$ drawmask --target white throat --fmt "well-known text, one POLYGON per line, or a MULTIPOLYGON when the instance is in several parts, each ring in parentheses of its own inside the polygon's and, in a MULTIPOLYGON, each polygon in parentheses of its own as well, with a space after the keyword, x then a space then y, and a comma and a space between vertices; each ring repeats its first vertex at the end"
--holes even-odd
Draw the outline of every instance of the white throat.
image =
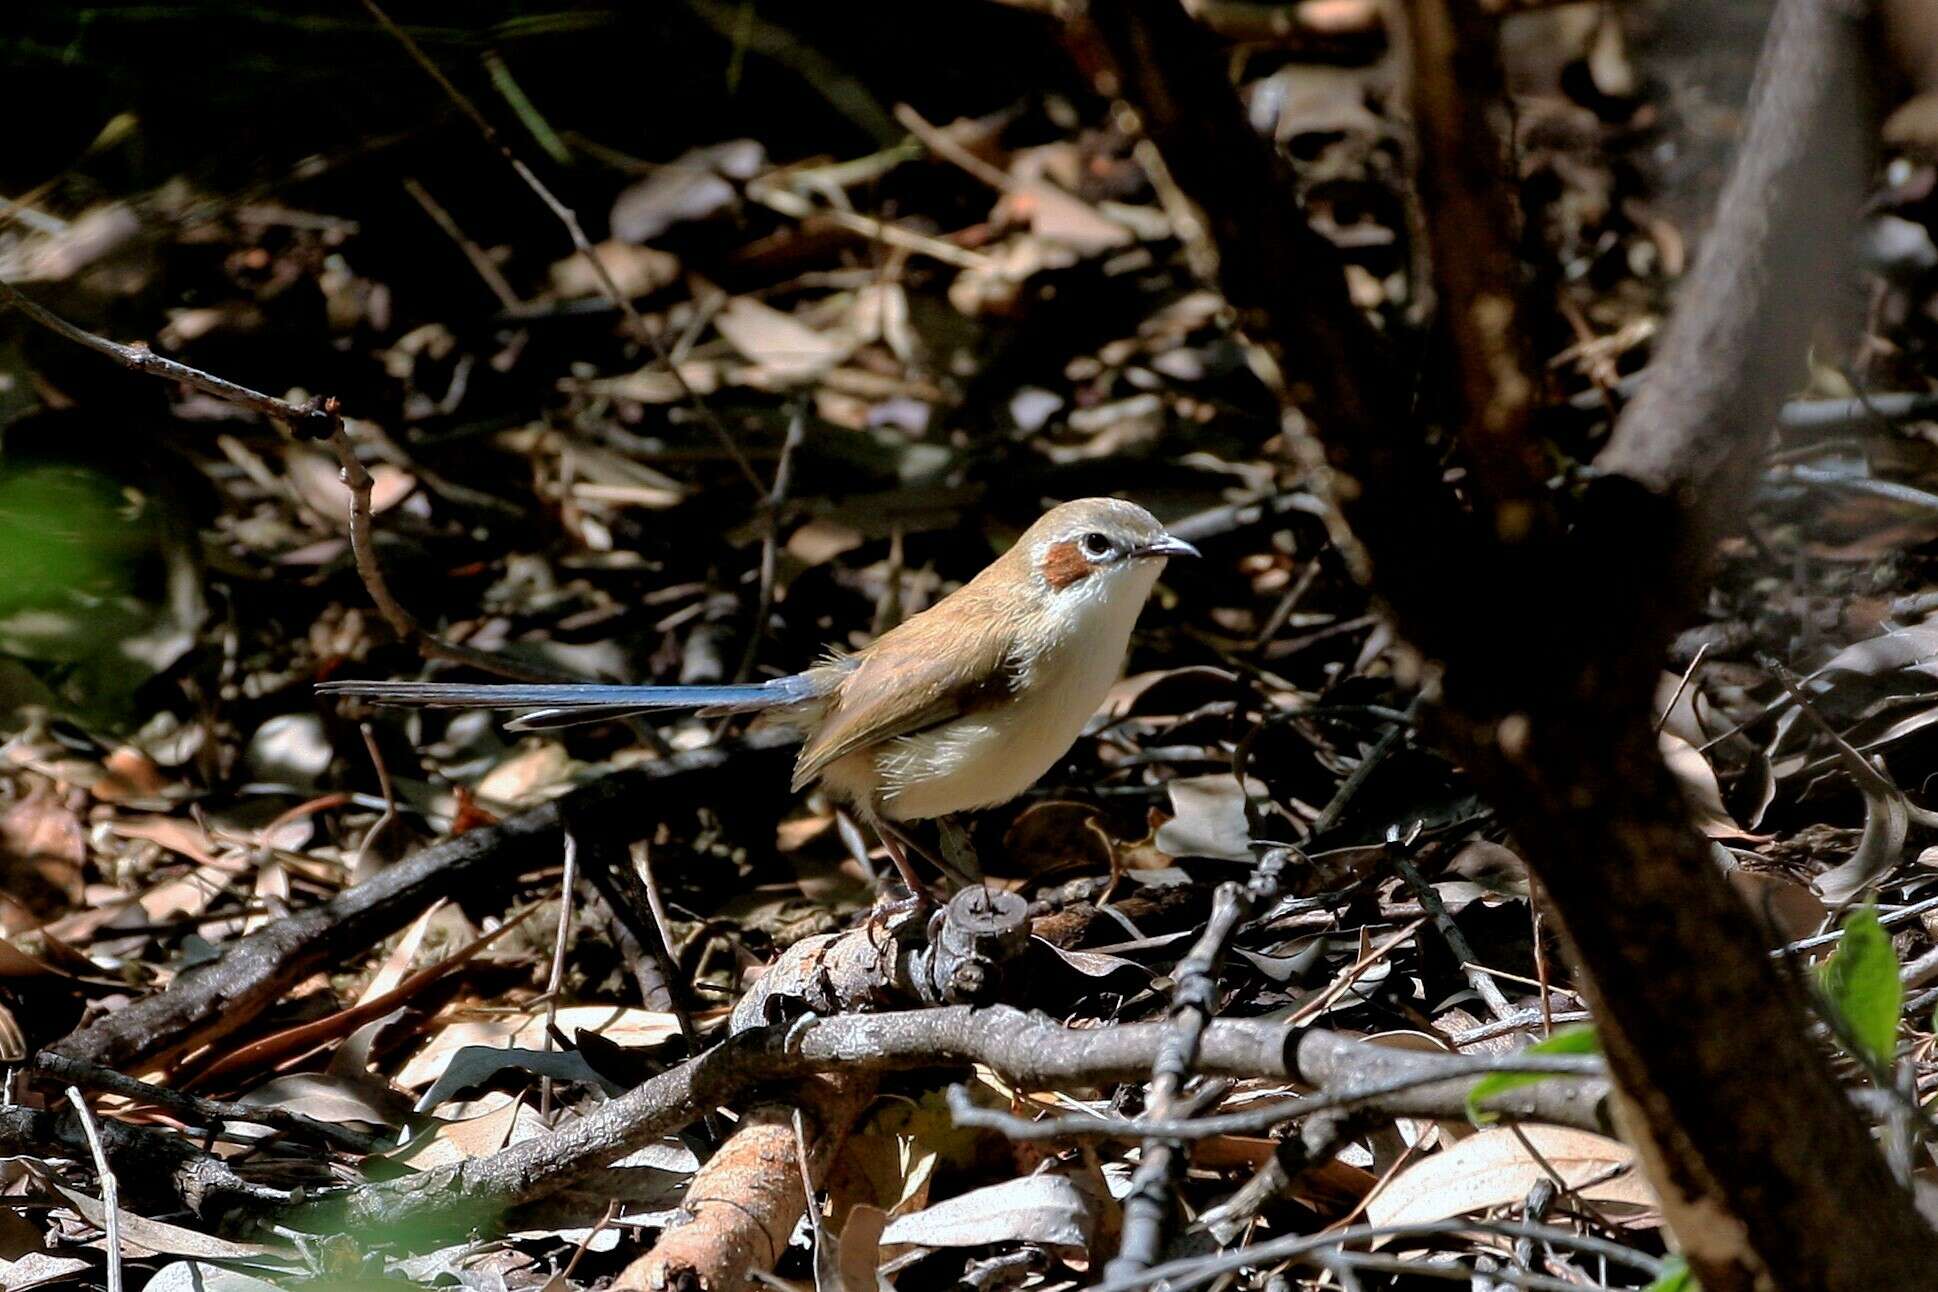
POLYGON ((1017 796, 1050 770, 1075 742, 1121 673, 1131 631, 1164 563, 1146 559, 1104 568, 1054 594, 1033 653, 1019 660, 1015 699, 894 743, 879 759, 884 814, 898 820, 924 819, 1001 803, 1017 796))

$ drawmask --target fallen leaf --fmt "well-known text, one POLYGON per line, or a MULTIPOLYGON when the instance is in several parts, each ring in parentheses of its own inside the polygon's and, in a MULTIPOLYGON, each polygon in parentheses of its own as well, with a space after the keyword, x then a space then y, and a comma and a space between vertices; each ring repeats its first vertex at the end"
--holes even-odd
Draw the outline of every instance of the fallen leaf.
MULTIPOLYGON (((142 1217, 118 1207, 117 1220, 123 1255, 132 1257, 167 1256, 186 1256, 213 1259, 241 1259, 275 1254, 279 1249, 262 1244, 231 1241, 179 1226, 142 1217)), ((105 1228, 106 1208, 100 1200, 52 1181, 49 1186, 84 1219, 97 1228, 105 1228)))
POLYGON ((721 335, 741 354, 761 367, 770 379, 780 385, 805 383, 827 372, 850 353, 854 346, 814 330, 790 315, 747 297, 734 297, 714 320, 721 335))
MULTIPOLYGON (((681 270, 680 260, 669 253, 615 239, 594 245, 593 253, 623 298, 632 299, 648 295, 678 280, 681 270)), ((549 269, 549 278, 553 292, 562 298, 573 299, 604 296, 605 288, 582 253, 557 260, 549 269)))
POLYGON ((970 1247, 1002 1242, 1033 1242, 1065 1248, 1087 1249, 1096 1221, 1092 1199, 1065 1176, 1047 1172, 977 1189, 891 1221, 881 1236, 881 1243, 933 1247, 970 1247))
POLYGON ((1522 1203, 1535 1183, 1550 1179, 1544 1161, 1572 1189, 1607 1210, 1611 1216, 1632 1224, 1657 1224, 1658 1203, 1634 1164, 1632 1152, 1618 1141, 1580 1130, 1540 1125, 1488 1129, 1468 1137, 1401 1170, 1366 1205, 1366 1220, 1373 1225, 1409 1225, 1448 1219, 1522 1203), (1538 1162, 1521 1142, 1524 1135, 1542 1160, 1538 1162))
POLYGON ((883 1285, 877 1273, 880 1263, 880 1244, 888 1218, 886 1211, 868 1204, 858 1204, 851 1209, 838 1237, 824 1229, 816 1246, 815 1261, 815 1281, 817 1292, 881 1292, 883 1285))
POLYGON ((548 791, 561 791, 568 788, 573 762, 563 745, 555 740, 530 742, 496 765, 477 782, 473 789, 480 799, 499 804, 521 806, 548 791))
POLYGON ((621 192, 615 200, 609 217, 613 237, 634 243, 649 241, 676 224, 706 218, 733 202, 737 192, 730 180, 747 180, 757 173, 766 161, 764 146, 754 139, 737 139, 689 151, 621 192))
POLYGON ((93 1268, 94 1262, 83 1259, 44 1252, 29 1252, 14 1259, 0 1261, 0 1287, 9 1292, 23 1292, 48 1283, 72 1281, 76 1275, 93 1268))
POLYGON ((1131 230, 1105 217, 1090 205, 1046 180, 1019 180, 998 202, 994 218, 998 221, 1009 220, 1025 221, 1038 237, 1086 257, 1131 244, 1136 239, 1131 230))
POLYGON ((1229 774, 1174 779, 1166 784, 1174 817, 1156 830, 1156 848, 1173 857, 1199 856, 1247 862, 1253 858, 1249 823, 1245 812, 1248 796, 1265 794, 1264 785, 1249 779, 1243 786, 1229 774))
POLYGON ((1659 746, 1665 763, 1678 781, 1694 824, 1711 839, 1758 839, 1737 823, 1724 803, 1715 772, 1699 749, 1679 736, 1665 730, 1659 734, 1659 746))
POLYGON ((441 1122, 432 1134, 419 1136, 403 1151, 392 1156, 393 1160, 423 1171, 489 1155, 503 1149, 510 1141, 515 1127, 522 1118, 529 1117, 543 1130, 543 1120, 518 1097, 502 1092, 492 1092, 479 1101, 486 1110, 473 1116, 441 1122))
POLYGON ((143 1286, 142 1292, 283 1292, 289 1282, 286 1274, 280 1284, 228 1266, 193 1260, 182 1260, 166 1265, 152 1275, 143 1286))
MULTIPOLYGON (((542 1009, 485 1020, 458 1021, 446 1026, 404 1066, 395 1079, 399 1086, 416 1087, 435 1081, 459 1050, 471 1046, 543 1050, 546 1034, 546 1016, 542 1009)), ((569 1038, 581 1030, 592 1032, 615 1044, 642 1049, 659 1044, 680 1033, 677 1020, 672 1014, 615 1005, 582 1005, 558 1008, 556 1018, 560 1031, 569 1038)))

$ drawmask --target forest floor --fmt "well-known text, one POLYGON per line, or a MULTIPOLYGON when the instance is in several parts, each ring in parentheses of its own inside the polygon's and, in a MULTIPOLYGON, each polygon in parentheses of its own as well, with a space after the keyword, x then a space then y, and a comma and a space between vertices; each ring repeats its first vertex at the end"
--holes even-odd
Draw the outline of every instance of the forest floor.
MULTIPOLYGON (((1135 498, 1205 553, 1166 572, 1105 711, 1035 790, 930 842, 1024 912, 979 995, 1085 1029, 1171 1019, 1177 985, 1211 980, 1215 1013, 1445 1054, 1502 1055, 1586 1017, 1511 844, 1456 769, 1414 740, 1412 673, 1340 550, 1299 426, 1286 426, 1125 127, 1062 54, 1048 16, 962 3, 965 54, 936 75, 888 60, 889 34, 698 1, 665 28, 599 11, 406 25, 513 154, 572 206, 622 310, 561 223, 399 40, 354 4, 243 28, 234 76, 205 99, 140 70, 142 46, 203 48, 224 34, 45 7, 4 50, 40 86, 86 78, 61 128, 0 167, 0 281, 78 326, 294 402, 329 395, 370 481, 372 561, 358 568, 335 451, 187 385, 128 371, 0 308, 0 1055, 22 1102, 0 1110, 0 1288, 100 1285, 110 1265, 160 1291, 378 1279, 502 1288, 653 1284, 642 1260, 724 1138, 774 1124, 779 1154, 826 1196, 738 1264, 724 1226, 698 1262, 820 1287, 1083 1287, 1102 1280, 1151 1145, 1126 1132, 1033 1141, 961 1111, 1119 1118, 1147 1109, 1146 1079, 1039 1080, 951 1050, 721 1099, 555 1189, 334 1230, 306 1223, 320 1198, 547 1142, 649 1080, 685 1079, 698 1048, 811 1005, 908 1012, 959 998, 857 949, 927 950, 925 925, 876 906, 884 861, 740 721, 683 716, 521 736, 485 712, 387 712, 318 698, 328 678, 486 679, 481 652, 505 675, 692 684, 773 677, 868 640, 972 576, 1053 501, 1100 493, 1135 498), (1224 884, 1248 882, 1270 856, 1218 969, 1186 962, 1224 884), (120 1213, 66 1114, 72 1084, 109 1132, 120 1213)), ((1874 902, 1903 983, 1894 1040, 1907 1090, 1937 1083, 1938 829, 1922 807, 1938 758, 1938 181, 1915 145, 1882 173, 1855 272, 1791 405, 1706 611, 1662 663, 1662 745, 1719 860, 1800 961, 1829 955, 1852 902, 1874 902)), ((1643 364, 1721 174, 1754 51, 1753 5, 1647 6, 1612 20, 1590 4, 1515 17, 1506 30, 1523 208, 1551 390, 1542 427, 1564 465, 1590 459, 1643 364)), ((1164 1236, 1176 1258, 1354 1225, 1393 1226, 1393 1243, 1298 1257, 1283 1285, 1649 1286, 1666 1251, 1659 1209, 1620 1141, 1577 1123, 1473 1124, 1455 1104, 1333 1123, 1324 1147, 1269 1120, 1195 1141, 1164 1236)), ((1235 59, 1256 124, 1281 140, 1361 305, 1400 338, 1425 326, 1395 72, 1374 24, 1309 51, 1246 45, 1235 59)), ((1185 1086, 1161 1110, 1240 1113, 1316 1084, 1252 1077, 1185 1086)), ((724 1165, 708 1183, 743 1209, 774 1175, 724 1165)), ((1938 1173, 1917 1124, 1901 1129, 1901 1167, 1925 1189, 1938 1173)))

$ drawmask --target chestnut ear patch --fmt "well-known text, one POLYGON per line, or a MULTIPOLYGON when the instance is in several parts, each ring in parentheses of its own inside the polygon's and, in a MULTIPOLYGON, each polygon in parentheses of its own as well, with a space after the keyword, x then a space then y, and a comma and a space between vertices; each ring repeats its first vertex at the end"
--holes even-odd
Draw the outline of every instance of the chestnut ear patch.
POLYGON ((1087 577, 1093 568, 1089 559, 1083 555, 1076 540, 1065 540, 1050 545, 1045 552, 1041 564, 1041 572, 1046 583, 1053 590, 1061 590, 1087 577))

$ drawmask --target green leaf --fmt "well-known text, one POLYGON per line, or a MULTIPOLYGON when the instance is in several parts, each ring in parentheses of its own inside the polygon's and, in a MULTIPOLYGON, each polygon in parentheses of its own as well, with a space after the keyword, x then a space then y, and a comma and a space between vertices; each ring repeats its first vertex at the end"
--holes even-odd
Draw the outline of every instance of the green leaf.
MULTIPOLYGON (((1497 1119, 1498 1115, 1484 1110, 1481 1104, 1507 1091, 1549 1079, 1552 1074, 1501 1072, 1479 1078, 1466 1099, 1467 1114, 1474 1125, 1485 1125, 1497 1119)), ((1546 1039, 1529 1047, 1521 1053, 1549 1055, 1583 1055, 1599 1053, 1599 1043, 1595 1028, 1588 1024, 1578 1024, 1562 1028, 1546 1039)))
POLYGON ((1701 1284, 1680 1255, 1671 1255, 1664 1263, 1662 1271, 1648 1287, 1645 1292, 1701 1292, 1701 1284))
POLYGON ((1843 1024, 1842 1032, 1856 1044, 1858 1056, 1882 1067, 1893 1059, 1903 995, 1899 966, 1890 941, 1873 908, 1868 906, 1851 913, 1843 927, 1843 936, 1836 950, 1821 967, 1820 982, 1828 1005, 1843 1024))

